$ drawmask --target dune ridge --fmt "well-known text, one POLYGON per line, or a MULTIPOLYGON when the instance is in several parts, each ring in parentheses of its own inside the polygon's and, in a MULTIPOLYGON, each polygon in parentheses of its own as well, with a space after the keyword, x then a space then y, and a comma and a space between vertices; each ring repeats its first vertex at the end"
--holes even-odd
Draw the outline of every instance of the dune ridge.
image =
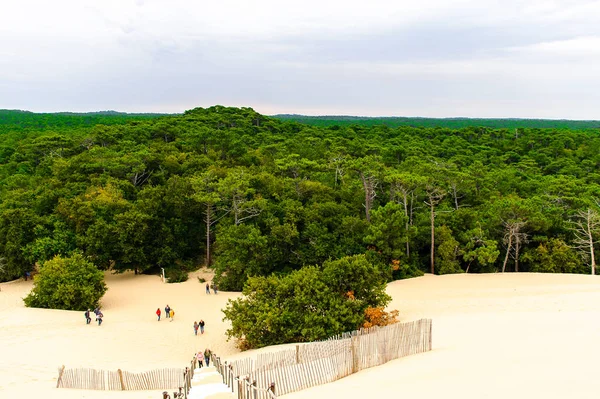
MULTIPOLYGON (((290 399, 372 395, 380 397, 395 397, 400 394, 407 397, 434 398, 445 396, 466 398, 559 397, 596 398, 600 387, 595 370, 596 359, 600 358, 600 281, 598 276, 512 273, 506 274, 433 276, 391 282, 386 289, 393 299, 389 308, 399 310, 403 321, 426 317, 434 319, 433 352, 396 360, 382 366, 366 370, 333 383, 286 395, 290 399)), ((144 371, 164 367, 184 367, 195 351, 209 347, 224 358, 236 358, 255 355, 257 351, 241 353, 225 337, 226 324, 220 311, 230 298, 239 297, 239 293, 225 292, 207 295, 197 276, 211 278, 206 272, 196 272, 183 284, 163 284, 157 276, 125 274, 105 276, 109 289, 101 302, 105 318, 102 326, 86 325, 82 312, 24 308, 22 299, 32 287, 32 282, 18 281, 0 284, 0 341, 4 345, 0 363, 0 396, 20 395, 26 390, 32 397, 57 398, 159 398, 160 391, 120 392, 55 389, 58 366, 144 371), (158 323, 154 313, 157 307, 164 308, 167 303, 176 311, 175 320, 171 322, 164 318, 158 323), (206 334, 194 337, 192 324, 202 317, 206 323, 206 334)), ((277 350, 276 346, 259 351, 277 350)))

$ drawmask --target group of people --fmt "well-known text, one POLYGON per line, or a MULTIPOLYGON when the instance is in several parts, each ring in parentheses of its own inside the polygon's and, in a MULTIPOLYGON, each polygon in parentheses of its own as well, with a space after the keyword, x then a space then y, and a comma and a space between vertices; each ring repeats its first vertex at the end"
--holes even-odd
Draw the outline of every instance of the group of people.
MULTIPOLYGON (((199 322, 194 321, 194 325, 193 326, 195 335, 198 335, 198 331, 199 329, 201 334, 204 334, 204 330, 205 324, 204 320, 201 319, 199 322)), ((174 315, 174 310, 170 308, 168 304, 167 304, 164 310, 166 315, 166 318, 169 318, 171 322, 172 320, 173 322, 174 315)), ((155 312, 157 316, 157 320, 160 321, 162 313, 161 309, 157 308, 156 312, 155 312)))
MULTIPOLYGON (((168 304, 167 304, 164 310, 165 312, 166 318, 169 318, 171 322, 172 320, 173 322, 175 312, 174 311, 174 310, 170 308, 168 304)), ((157 308, 156 312, 155 312, 159 321, 160 321, 162 312, 160 308, 157 308)))
POLYGON ((209 284, 207 281, 206 286, 206 294, 210 294, 210 292, 211 286, 213 290, 215 295, 217 294, 217 287, 215 283, 213 282, 209 284))
POLYGON ((194 334, 197 335, 198 333, 198 329, 200 329, 201 334, 204 334, 204 329, 205 323, 202 319, 198 322, 195 321, 193 326, 194 330, 194 334))
POLYGON ((201 368, 203 365, 203 360, 208 368, 210 361, 210 357, 212 353, 210 349, 206 348, 203 353, 201 350, 196 353, 196 358, 198 363, 198 367, 201 368))
MULTIPOLYGON (((96 307, 93 312, 96 316, 95 322, 96 321, 100 327, 101 323, 102 325, 103 317, 103 313, 101 312, 99 307, 96 307)), ((90 309, 87 309, 84 313, 84 315, 86 320, 86 324, 90 324, 91 322, 90 309)))

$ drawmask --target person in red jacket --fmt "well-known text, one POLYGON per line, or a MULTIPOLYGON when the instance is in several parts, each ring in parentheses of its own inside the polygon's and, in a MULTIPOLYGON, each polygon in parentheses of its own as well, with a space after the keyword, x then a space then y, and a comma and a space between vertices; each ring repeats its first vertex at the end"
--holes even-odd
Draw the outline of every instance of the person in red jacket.
POLYGON ((158 318, 158 321, 160 321, 161 315, 161 310, 162 309, 158 308, 157 307, 156 314, 158 318))

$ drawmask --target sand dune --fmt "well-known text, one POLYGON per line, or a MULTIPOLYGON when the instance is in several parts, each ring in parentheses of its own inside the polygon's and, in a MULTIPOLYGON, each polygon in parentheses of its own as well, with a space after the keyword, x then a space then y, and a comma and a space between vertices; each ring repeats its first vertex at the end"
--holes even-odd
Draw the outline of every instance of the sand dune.
MULTIPOLYGON (((565 397, 590 398, 599 396, 600 382, 596 377, 595 365, 600 356, 600 280, 596 276, 534 274, 428 276, 390 283, 387 290, 393 298, 390 308, 399 309, 403 320, 431 317, 434 321, 434 351, 394 361, 383 366, 367 370, 334 383, 287 395, 291 399, 375 395, 382 397, 436 398, 440 397, 483 398, 530 397, 561 398, 565 397)), ((182 284, 163 284, 157 276, 107 275, 108 291, 102 301, 105 318, 102 326, 86 325, 82 312, 30 309, 24 307, 21 299, 33 287, 31 282, 18 281, 0 284, 0 341, 3 347, 0 363, 0 397, 10 397, 26 391, 31 397, 60 398, 159 398, 159 391, 133 392, 103 392, 55 388, 58 366, 141 371, 164 367, 184 367, 195 351, 208 346, 225 358, 252 355, 239 353, 232 342, 226 342, 222 311, 228 299, 238 297, 238 293, 221 292, 217 295, 207 295, 195 275, 182 284), (176 311, 175 320, 157 322, 154 313, 157 307, 163 308, 167 303, 176 311), (206 334, 194 337, 192 323, 201 318, 206 321, 206 334)))

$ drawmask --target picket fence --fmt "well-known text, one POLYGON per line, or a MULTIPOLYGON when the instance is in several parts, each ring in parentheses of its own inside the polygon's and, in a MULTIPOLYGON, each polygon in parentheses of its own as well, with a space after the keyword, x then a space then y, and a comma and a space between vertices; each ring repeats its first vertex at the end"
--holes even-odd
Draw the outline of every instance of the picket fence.
POLYGON ((135 373, 119 370, 114 371, 100 370, 85 368, 79 368, 67 369, 63 365, 59 370, 59 376, 57 382, 57 388, 67 388, 101 390, 146 390, 175 389, 186 385, 186 373, 187 369, 175 368, 169 368, 157 369, 145 372, 135 373))
POLYGON ((293 392, 340 379, 364 369, 380 365, 395 359, 428 351, 432 349, 432 319, 422 319, 414 322, 398 323, 383 327, 375 327, 342 334, 323 341, 297 345, 292 349, 260 354, 255 358, 247 358, 230 362, 222 362, 218 356, 213 356, 213 363, 223 378, 223 382, 229 386, 238 399, 270 399, 293 392))

